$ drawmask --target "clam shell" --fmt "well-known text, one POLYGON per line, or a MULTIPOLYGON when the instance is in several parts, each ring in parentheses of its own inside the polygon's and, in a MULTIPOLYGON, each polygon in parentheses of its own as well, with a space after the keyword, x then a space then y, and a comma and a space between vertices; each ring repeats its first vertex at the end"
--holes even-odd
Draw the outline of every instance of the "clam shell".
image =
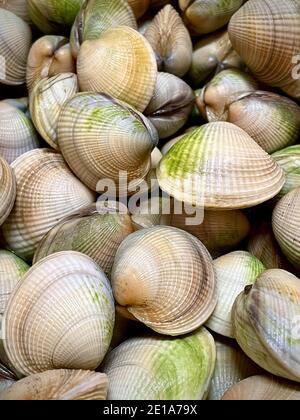
POLYGON ((100 39, 85 41, 82 45, 79 52, 77 63, 77 72, 81 91, 85 91, 102 92, 118 99, 125 101, 141 112, 145 110, 153 95, 157 77, 157 67, 155 57, 152 48, 145 38, 132 28, 122 26, 107 30, 100 39))
POLYGON ((117 250, 121 243, 133 230, 130 216, 117 208, 117 203, 108 207, 101 206, 97 203, 79 211, 59 223, 47 233, 40 243, 34 257, 34 263, 49 255, 62 251, 66 251, 71 250, 80 252, 85 254, 92 258, 102 269, 108 275, 110 273, 117 250))
POLYGON ((29 17, 27 4, 27 0, 0 0, 0 8, 3 8, 13 13, 28 23, 30 23, 30 19, 29 17))
POLYGON ((27 58, 31 44, 32 35, 29 25, 13 13, 7 10, 0 8, 0 82, 9 85, 21 85, 25 82, 27 58))
POLYGON ((148 8, 151 1, 152 0, 128 0, 128 2, 133 11, 135 16, 137 19, 144 15, 148 8))
POLYGON ((224 394, 222 400, 292 400, 300 400, 300 386, 295 383, 280 379, 280 378, 268 375, 256 375, 258 376, 253 376, 242 381, 235 385, 224 394))
POLYGON ((4 392, 0 392, 0 400, 105 400, 107 394, 108 380, 105 374, 81 370, 67 370, 61 369, 48 371, 32 375, 17 382, 4 392))
POLYGON ((211 330, 222 335, 230 338, 234 338, 234 334, 231 317, 231 312, 236 298, 244 289, 247 285, 252 285, 260 274, 265 271, 264 265, 255 257, 249 253, 244 251, 236 251, 220 257, 214 261, 214 267, 216 275, 216 279, 218 299, 217 305, 212 315, 206 323, 206 326, 211 330))
POLYGON ((64 157, 71 168, 81 181, 94 191, 103 189, 104 187, 99 188, 99 181, 104 180, 114 181, 120 188, 119 195, 127 194, 127 184, 132 181, 138 185, 149 172, 151 163, 151 153, 158 141, 158 136, 155 128, 146 118, 128 105, 102 94, 85 93, 76 95, 66 103, 60 115, 58 126, 58 136, 59 146, 64 157), (120 176, 125 182, 124 188, 119 181, 120 176), (127 182, 124 177, 125 171, 127 182))
POLYGON ((158 226, 133 233, 124 240, 118 250, 112 270, 111 279, 114 295, 119 305, 126 307, 129 313, 155 331, 164 334, 175 336, 185 334, 198 328, 208 319, 216 306, 215 279, 211 257, 201 242, 187 233, 178 229, 170 227, 158 226))
POLYGON ((15 288, 5 312, 3 320, 4 347, 10 361, 16 370, 22 374, 28 375, 54 369, 75 369, 92 370, 97 368, 108 350, 112 336, 115 314, 113 297, 109 282, 102 270, 88 257, 80 253, 68 251, 55 254, 48 257, 39 262, 31 268, 15 288))
POLYGON ((278 376, 300 382, 300 343, 299 339, 300 309, 300 280, 292 274, 284 270, 274 269, 265 272, 257 279, 253 286, 246 287, 244 292, 239 295, 235 302, 232 313, 232 319, 235 337, 244 352, 257 364, 269 372, 278 376))
POLYGON ((269 155, 261 149, 251 137, 240 128, 232 124, 224 122, 208 123, 188 133, 177 143, 170 150, 163 158, 157 170, 157 176, 161 189, 180 201, 199 207, 204 207, 208 209, 238 209, 255 206, 273 197, 281 190, 285 181, 283 171, 269 155))
POLYGON ((272 221, 274 234, 283 252, 290 262, 299 270, 300 268, 300 244, 299 240, 300 232, 300 188, 297 188, 286 195, 282 198, 274 209, 272 221))
POLYGON ((214 368, 216 355, 213 337, 204 327, 192 334, 179 338, 149 335, 130 339, 126 341, 110 353, 105 360, 103 371, 107 374, 109 381, 108 400, 198 400, 205 399, 214 368))
POLYGON ((273 159, 278 163, 285 173, 286 181, 284 186, 280 192, 275 199, 279 199, 296 188, 300 187, 300 145, 294 145, 296 146, 291 146, 281 150, 277 152, 272 155, 273 159))
POLYGON ((0 226, 3 224, 9 215, 14 205, 15 200, 16 196, 16 183, 15 176, 11 168, 7 162, 0 156, 0 226))
POLYGON ((300 3, 296 0, 275 1, 273 0, 250 0, 232 17, 228 28, 230 39, 234 48, 242 58, 255 76, 263 82, 272 86, 280 87, 284 92, 295 98, 300 98, 300 79, 295 72, 297 61, 295 63, 294 58, 299 54, 300 46, 300 34, 298 29, 300 24, 300 3))
POLYGON ((82 207, 91 204, 95 201, 95 194, 86 188, 71 172, 65 163, 62 156, 59 154, 47 149, 37 149, 20 156, 12 165, 16 176, 17 184, 17 196, 15 206, 12 212, 6 222, 2 227, 2 234, 9 248, 19 256, 26 260, 30 260, 43 236, 62 219, 78 210, 82 207))
POLYGON ((154 51, 159 70, 162 71, 173 74, 179 77, 183 77, 188 71, 191 65, 192 59, 192 52, 193 48, 190 35, 180 16, 174 8, 170 5, 166 5, 151 22, 146 31, 144 36, 148 40, 154 51))

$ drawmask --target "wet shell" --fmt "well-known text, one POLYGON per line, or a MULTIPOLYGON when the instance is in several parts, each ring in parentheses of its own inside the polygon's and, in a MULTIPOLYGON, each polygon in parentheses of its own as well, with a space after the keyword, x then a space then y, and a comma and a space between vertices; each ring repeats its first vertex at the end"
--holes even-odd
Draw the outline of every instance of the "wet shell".
POLYGON ((157 332, 173 336, 185 334, 198 328, 208 319, 216 306, 215 279, 211 257, 200 241, 185 232, 175 228, 159 226, 133 233, 123 241, 117 253, 111 275, 111 279, 114 295, 118 304, 124 307, 139 320, 157 332))
POLYGON ((157 67, 155 57, 152 48, 145 38, 132 28, 122 26, 110 29, 103 34, 100 39, 85 41, 82 45, 79 52, 77 64, 77 72, 81 91, 85 91, 102 92, 118 99, 125 101, 140 111, 144 111, 153 96, 157 77, 157 67))
POLYGON ((170 5, 166 5, 156 16, 148 27, 145 33, 145 38, 148 40, 154 51, 159 70, 165 72, 173 74, 179 77, 184 76, 190 68, 192 60, 192 51, 193 49, 190 35, 177 11, 170 5))
POLYGON ((108 375, 109 381, 108 400, 198 400, 205 399, 214 368, 216 355, 214 340, 210 333, 206 329, 202 328, 192 334, 179 338, 172 338, 161 336, 153 336, 149 335, 127 340, 107 356, 102 370, 108 375))
POLYGON ((47 149, 38 149, 27 153, 18 158, 12 165, 17 179, 17 196, 15 206, 12 212, 6 222, 2 227, 2 234, 9 248, 22 258, 29 260, 32 258, 38 244, 46 233, 62 219, 83 207, 95 202, 95 194, 86 188, 71 172, 65 163, 62 156, 59 154, 47 149))
POLYGON ((63 252, 49 256, 31 268, 15 288, 5 312, 3 320, 4 347, 10 361, 16 370, 24 375, 28 375, 54 369, 76 369, 93 370, 97 368, 102 361, 109 347, 112 336, 115 312, 113 298, 109 282, 102 270, 88 256, 75 252, 63 252))
POLYGON ((300 297, 300 280, 294 275, 283 270, 275 269, 264 272, 256 281, 253 286, 246 287, 245 291, 239 295, 233 307, 232 316, 235 337, 243 351, 260 366, 269 372, 278 376, 300 382, 300 350, 299 331, 300 307, 299 303, 300 297))
POLYGON ((281 150, 277 152, 272 155, 273 159, 279 164, 285 173, 286 181, 284 186, 276 198, 279 199, 296 188, 300 187, 300 145, 295 145, 281 150))
POLYGON ((0 392, 0 400, 88 400, 106 400, 108 384, 108 380, 105 374, 81 370, 65 370, 61 369, 59 370, 48 371, 30 376, 15 383, 8 389, 4 392, 0 392))
POLYGON ((4 9, 0 8, 0 82, 9 85, 20 85, 24 83, 26 79, 26 66, 27 58, 31 44, 31 39, 32 37, 29 25, 16 15, 4 9))
POLYGON ((255 206, 275 196, 281 189, 285 181, 283 171, 269 155, 261 149, 251 137, 240 128, 232 124, 224 122, 216 122, 207 124, 188 133, 177 143, 170 150, 163 158, 157 171, 158 180, 162 190, 179 200, 195 206, 211 209, 238 209, 255 206))
POLYGON ((15 176, 12 169, 6 161, 0 156, 0 226, 3 224, 9 215, 14 205, 15 200, 16 196, 16 183, 15 176))
POLYGON ((222 335, 230 338, 234 338, 234 333, 231 318, 231 311, 236 298, 244 289, 247 285, 252 285, 260 274, 265 271, 265 268, 261 262, 255 257, 249 253, 244 251, 236 251, 220 257, 214 261, 214 267, 216 275, 216 279, 218 299, 217 305, 212 315, 206 323, 206 326, 211 330, 222 335))
POLYGON ((234 48, 242 58, 255 76, 263 82, 272 86, 280 87, 287 94, 295 98, 300 98, 300 79, 297 73, 298 56, 300 49, 300 34, 298 29, 300 24, 300 3, 296 0, 275 1, 273 0, 251 0, 246 2, 232 18, 229 25, 229 36, 234 48))

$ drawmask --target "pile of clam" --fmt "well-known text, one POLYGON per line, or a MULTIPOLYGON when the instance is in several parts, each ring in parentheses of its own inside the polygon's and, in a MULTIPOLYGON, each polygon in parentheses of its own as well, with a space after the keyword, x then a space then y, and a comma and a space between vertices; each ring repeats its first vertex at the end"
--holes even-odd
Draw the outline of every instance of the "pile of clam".
POLYGON ((187 400, 300 399, 300 78, 300 0, 175 0, 0 0, 0 381, 0 400, 14 399, 103 400, 187 400), (106 181, 115 186, 115 195, 107 194, 106 181), (132 205, 134 193, 140 191, 140 198, 132 205), (191 218, 191 209, 199 218, 191 218))

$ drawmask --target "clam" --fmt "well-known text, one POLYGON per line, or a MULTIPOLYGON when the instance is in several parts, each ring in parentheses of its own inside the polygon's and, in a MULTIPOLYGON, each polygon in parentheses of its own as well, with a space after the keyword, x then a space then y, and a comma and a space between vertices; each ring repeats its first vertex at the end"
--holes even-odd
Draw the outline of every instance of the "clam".
POLYGON ((242 380, 252 375, 259 373, 260 368, 256 365, 245 355, 234 341, 219 336, 215 337, 216 349, 216 364, 209 391, 208 400, 221 400, 222 397, 227 390, 242 380))
POLYGON ((294 0, 275 1, 273 0, 248 0, 231 19, 228 30, 230 39, 234 48, 257 78, 263 82, 272 86, 279 87, 287 94, 295 98, 300 98, 300 78, 296 75, 297 63, 294 59, 299 54, 300 44, 300 34, 298 30, 300 23, 300 6, 298 1, 294 0))
POLYGON ((114 181, 114 187, 117 183, 120 190, 119 195, 127 194, 127 183, 134 182, 133 188, 141 183, 150 170, 151 162, 151 154, 158 141, 158 136, 156 130, 148 119, 125 103, 102 94, 85 93, 76 95, 66 103, 60 115, 58 126, 58 139, 60 150, 70 167, 83 183, 93 190, 104 191, 104 186, 99 185, 99 181, 105 180, 114 181))
POLYGON ((128 2, 133 11, 135 16, 137 19, 144 15, 148 8, 150 4, 151 0, 128 0, 128 2))
POLYGON ((239 68, 243 67, 242 60, 234 50, 229 39, 228 33, 226 30, 222 30, 205 37, 196 43, 194 48, 191 67, 188 74, 189 79, 195 87, 201 85, 210 76, 215 72, 218 72, 227 68, 239 68))
POLYGON ((95 195, 86 187, 73 175, 60 154, 47 149, 36 149, 25 154, 20 157, 12 164, 17 180, 17 196, 15 206, 12 212, 2 227, 2 234, 9 249, 13 250, 17 255, 26 260, 30 260, 33 256, 38 244, 46 233, 62 219, 78 210, 82 207, 91 204, 95 201, 95 195))
POLYGON ((109 206, 102 206, 98 203, 79 211, 63 220, 47 233, 40 243, 34 257, 34 263, 49 255, 53 254, 57 252, 71 250, 80 252, 85 254, 92 258, 103 270, 109 276, 118 247, 121 243, 133 230, 130 216, 122 211, 118 208, 118 203, 109 203, 109 206))
POLYGON ((247 378, 235 385, 226 392, 221 400, 299 400, 300 398, 300 386, 294 382, 287 381, 280 378, 269 375, 258 375, 247 378))
POLYGON ((85 91, 102 92, 118 99, 125 101, 141 112, 145 110, 153 95, 157 77, 157 67, 154 53, 149 43, 145 38, 132 28, 122 26, 109 29, 98 39, 94 40, 88 40, 83 43, 79 51, 77 63, 77 72, 81 91, 85 91))
POLYGON ((255 206, 273 197, 281 190, 285 181, 283 171, 271 157, 257 145, 255 141, 244 131, 235 125, 225 122, 217 122, 204 125, 186 134, 179 142, 174 145, 161 161, 157 171, 157 176, 161 189, 180 201, 199 207, 204 207, 208 209, 238 209, 255 206))
POLYGON ((123 26, 127 26, 137 30, 137 24, 132 10, 129 6, 126 0, 90 0, 84 3, 74 23, 71 33, 71 43, 73 55, 77 58, 81 44, 85 41, 98 39, 107 30, 114 27, 123 26))
POLYGON ((3 8, 13 13, 18 16, 25 21, 29 23, 30 23, 29 15, 28 13, 27 0, 0 0, 0 8, 3 8))
POLYGON ((283 252, 288 259, 299 271, 300 267, 300 244, 299 240, 300 234, 300 188, 297 188, 286 195, 282 198, 274 209, 272 223, 275 236, 283 252))
POLYGON ((97 368, 102 361, 109 347, 112 336, 115 314, 113 297, 109 282, 102 270, 88 257, 80 253, 68 251, 55 254, 43 259, 31 268, 14 290, 4 314, 3 323, 4 346, 7 355, 15 370, 26 376, 52 369, 74 369, 93 370, 97 368))
POLYGON ((29 376, 15 383, 7 390, 0 392, 0 400, 87 400, 106 400, 108 384, 107 376, 105 374, 81 370, 72 370, 60 369, 47 371, 29 376))
POLYGON ((220 0, 179 0, 179 6, 182 11, 186 25, 194 32, 197 34, 203 34, 213 32, 227 24, 234 13, 241 7, 245 0, 226 0, 228 1, 220 0))
POLYGON ((15 176, 12 169, 6 161, 0 156, 0 226, 3 224, 9 215, 14 205, 15 200, 16 196, 16 183, 15 176))
POLYGON ((300 382, 300 304, 300 280, 292 274, 286 271, 278 269, 266 270, 256 281, 253 286, 246 287, 244 292, 239 295, 235 302, 232 313, 232 319, 235 337, 243 351, 255 362, 264 369, 277 376, 300 382))
POLYGON ((211 257, 201 242, 188 233, 172 227, 157 226, 152 228, 138 231, 128 236, 122 243, 117 252, 111 275, 112 286, 115 298, 118 304, 139 320, 155 331, 164 334, 176 336, 191 332, 204 324, 211 314, 216 306, 215 279, 211 257))
POLYGON ((144 113, 157 129, 160 139, 164 139, 173 135, 183 127, 187 121, 194 105, 194 93, 190 87, 181 79, 171 74, 160 72, 159 71, 155 91, 153 97, 144 113))
POLYGON ((75 65, 70 46, 69 41, 67 38, 60 36, 54 36, 50 35, 39 38, 32 46, 29 53, 27 65, 27 70, 26 77, 28 89, 30 93, 34 87, 40 80, 54 76, 60 73, 76 73, 75 65))
POLYGON ((10 11, 0 8, 0 82, 9 85, 22 85, 26 79, 26 66, 27 58, 31 44, 32 35, 31 34, 31 29, 27 23, 10 11))
POLYGON ((0 135, 0 154, 8 163, 12 163, 16 159, 23 154, 31 150, 39 148, 39 141, 37 133, 31 120, 26 116, 24 112, 9 104, 4 102, 0 102, 0 124, 1 128, 0 135))
POLYGON ((29 15, 33 23, 43 32, 47 34, 61 32, 66 27, 70 27, 73 23, 79 11, 85 0, 61 0, 57 1, 49 0, 27 0, 27 3, 29 15))
POLYGON ((53 148, 57 150, 58 149, 57 128, 59 116, 64 104, 78 92, 78 85, 77 76, 72 73, 62 73, 55 76, 43 79, 38 82, 33 89, 30 95, 30 112, 35 126, 45 141, 53 148))
POLYGON ((215 364, 216 352, 213 337, 204 327, 191 334, 180 338, 151 335, 147 335, 131 338, 109 353, 102 368, 109 378, 108 400, 200 400, 206 397, 215 364))
POLYGON ((170 5, 166 5, 157 15, 150 24, 147 29, 144 36, 148 40, 154 51, 159 70, 181 77, 185 75, 191 66, 193 46, 192 45, 191 37, 180 16, 174 8, 170 5))
POLYGON ((294 145, 281 150, 277 152, 272 155, 273 159, 281 166, 285 173, 286 181, 284 186, 276 198, 280 199, 281 198, 288 193, 297 188, 300 187, 300 145, 294 145))
POLYGON ((285 97, 269 92, 258 91, 243 95, 239 98, 233 101, 228 107, 227 121, 237 125, 248 133, 266 152, 271 153, 296 143, 300 134, 300 107, 293 101, 285 97))
POLYGON ((265 267, 256 257, 245 251, 236 251, 220 257, 214 261, 214 267, 216 275, 216 279, 218 299, 217 305, 212 315, 206 323, 206 326, 211 330, 222 335, 230 338, 234 338, 234 333, 231 318, 231 311, 236 298, 242 292, 246 286, 253 284, 261 273, 265 271, 265 267))
POLYGON ((221 121, 228 121, 229 108, 232 102, 236 101, 238 99, 244 94, 258 90, 258 85, 252 77, 238 69, 226 69, 217 74, 212 80, 208 82, 196 99, 196 104, 203 116, 208 122, 221 121))

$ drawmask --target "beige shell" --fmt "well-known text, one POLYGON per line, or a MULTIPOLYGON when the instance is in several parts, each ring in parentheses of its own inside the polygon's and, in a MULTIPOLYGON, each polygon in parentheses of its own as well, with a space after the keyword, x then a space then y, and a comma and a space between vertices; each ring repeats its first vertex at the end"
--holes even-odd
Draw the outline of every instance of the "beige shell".
POLYGON ((277 152, 272 155, 273 159, 281 166, 285 173, 286 178, 286 182, 283 188, 277 196, 276 199, 279 199, 294 189, 300 187, 300 145, 299 144, 292 146, 288 147, 277 152))
POLYGON ((160 139, 164 139, 173 135, 185 125, 191 113, 195 98, 194 93, 188 84, 181 79, 169 73, 160 72, 159 71, 154 95, 144 113, 157 129, 160 139))
POLYGON ((185 334, 198 328, 208 319, 216 306, 215 277, 211 258, 208 252, 201 242, 187 233, 178 229, 170 227, 158 226, 133 233, 124 240, 118 250, 113 267, 111 277, 112 287, 116 301, 139 320, 152 329, 160 333, 174 336, 185 334))
POLYGON ((183 77, 190 68, 192 60, 192 52, 193 48, 190 35, 180 16, 174 8, 170 5, 166 5, 156 16, 150 24, 147 29, 144 36, 148 40, 154 51, 159 70, 165 72, 173 74, 179 77, 183 77))
POLYGON ((235 385, 224 394, 222 400, 270 400, 300 400, 300 386, 294 382, 287 381, 277 377, 268 375, 257 375, 244 380, 235 385))
POLYGON ((109 202, 109 206, 104 206, 99 203, 90 206, 75 213, 56 225, 51 231, 47 233, 40 243, 34 257, 34 263, 49 255, 53 254, 57 252, 71 250, 80 252, 85 254, 92 258, 102 269, 109 276, 117 250, 121 243, 133 230, 130 216, 122 208, 118 208, 118 203, 109 202))
POLYGON ((161 189, 178 200, 199 207, 204 207, 208 209, 238 209, 255 206, 272 198, 280 191, 285 181, 283 171, 269 155, 259 147, 253 139, 239 127, 226 122, 217 122, 204 125, 186 134, 179 142, 174 145, 161 161, 157 171, 157 176, 161 189))
POLYGON ((0 393, 0 400, 88 400, 106 400, 108 384, 108 380, 105 374, 81 370, 67 370, 62 369, 58 370, 53 370, 29 376, 15 383, 8 389, 0 393))
POLYGON ((0 134, 0 154, 8 163, 12 163, 16 159, 23 154, 31 150, 39 148, 39 142, 36 130, 30 119, 26 116, 24 112, 9 104, 4 102, 0 102, 0 125, 1 129, 0 134))
POLYGON ((31 30, 28 24, 10 11, 0 8, 0 82, 9 85, 21 85, 25 82, 27 58, 31 44, 31 30))
POLYGON ((15 200, 16 196, 16 183, 15 176, 12 169, 6 161, 0 156, 0 226, 3 224, 9 215, 14 205, 15 200))
POLYGON ((6 222, 2 227, 2 234, 9 248, 19 256, 29 261, 33 256, 38 244, 45 234, 62 219, 83 207, 93 203, 95 200, 95 194, 90 191, 73 175, 60 154, 47 149, 36 149, 21 156, 12 164, 17 180, 17 196, 15 206, 12 212, 6 222))
POLYGON ((148 8, 151 1, 152 0, 128 0, 128 2, 132 9, 137 19, 144 15, 148 8))
POLYGON ((30 23, 30 19, 29 17, 27 4, 27 0, 0 0, 0 8, 3 8, 15 14, 28 23, 30 23))
POLYGON ((35 86, 30 95, 30 112, 35 126, 45 141, 54 149, 58 150, 57 129, 58 121, 60 113, 66 101, 74 96, 79 91, 77 77, 74 73, 60 73, 58 75, 40 80, 35 86))
POLYGON ((241 350, 234 340, 227 339, 220 336, 215 336, 216 350, 216 364, 209 391, 208 400, 221 400, 222 397, 225 391, 245 378, 255 374, 260 373, 261 369, 250 360, 241 350))
POLYGON ((216 277, 218 300, 217 306, 211 316, 206 323, 206 327, 217 333, 230 338, 234 338, 234 333, 231 318, 231 313, 236 297, 242 292, 246 286, 253 284, 261 273, 265 271, 265 267, 263 265, 256 257, 245 251, 236 251, 220 257, 214 261, 214 266, 216 277))
POLYGON ((232 18, 229 25, 229 36, 234 48, 242 58, 255 76, 263 82, 272 86, 280 87, 286 93, 295 98, 300 98, 300 79, 298 70, 300 42, 300 34, 298 30, 300 23, 300 6, 298 0, 273 1, 275 0, 251 0, 246 2, 232 18))
POLYGON ((235 338, 242 349, 251 359, 264 369, 271 373, 281 377, 300 382, 300 304, 300 280, 292 274, 284 270, 274 269, 265 272, 257 279, 253 286, 247 286, 244 292, 239 295, 235 302, 232 312, 232 319, 235 338))
POLYGON ((273 219, 272 221, 274 234, 283 252, 290 262, 299 270, 300 268, 300 245, 299 241, 300 231, 300 188, 297 188, 286 195, 281 199, 275 208, 273 214, 273 219))
POLYGON ((134 107, 139 111, 143 112, 149 103, 153 95, 157 77, 157 66, 153 50, 147 40, 135 30, 128 27, 122 26, 107 30, 100 39, 85 41, 82 45, 79 52, 77 63, 77 72, 81 91, 103 92, 117 99, 123 100, 134 107))
POLYGON ((50 35, 39 38, 32 46, 28 56, 26 78, 28 90, 31 92, 35 85, 42 79, 54 76, 60 73, 76 73, 76 69, 69 42, 67 38, 60 36, 54 36, 50 35))
POLYGON ((43 259, 31 268, 14 290, 4 314, 3 323, 4 346, 7 355, 15 370, 24 375, 28 375, 54 369, 74 369, 93 370, 97 368, 102 361, 109 347, 113 331, 115 312, 113 297, 109 281, 103 272, 93 260, 83 254, 69 251, 55 254, 43 259))
POLYGON ((102 370, 107 374, 109 381, 108 400, 200 400, 206 397, 215 365, 216 353, 213 337, 204 327, 193 333, 179 338, 173 338, 155 335, 144 335, 127 340, 109 354, 105 360, 102 370))
POLYGON ((70 167, 83 183, 95 191, 104 191, 106 186, 102 185, 107 181, 118 187, 119 191, 115 194, 122 195, 127 194, 127 184, 133 181, 134 185, 139 185, 149 172, 151 164, 151 154, 158 141, 158 136, 155 128, 144 116, 125 103, 116 100, 103 94, 86 93, 76 95, 66 103, 60 115, 58 126, 58 138, 60 150, 70 167))

